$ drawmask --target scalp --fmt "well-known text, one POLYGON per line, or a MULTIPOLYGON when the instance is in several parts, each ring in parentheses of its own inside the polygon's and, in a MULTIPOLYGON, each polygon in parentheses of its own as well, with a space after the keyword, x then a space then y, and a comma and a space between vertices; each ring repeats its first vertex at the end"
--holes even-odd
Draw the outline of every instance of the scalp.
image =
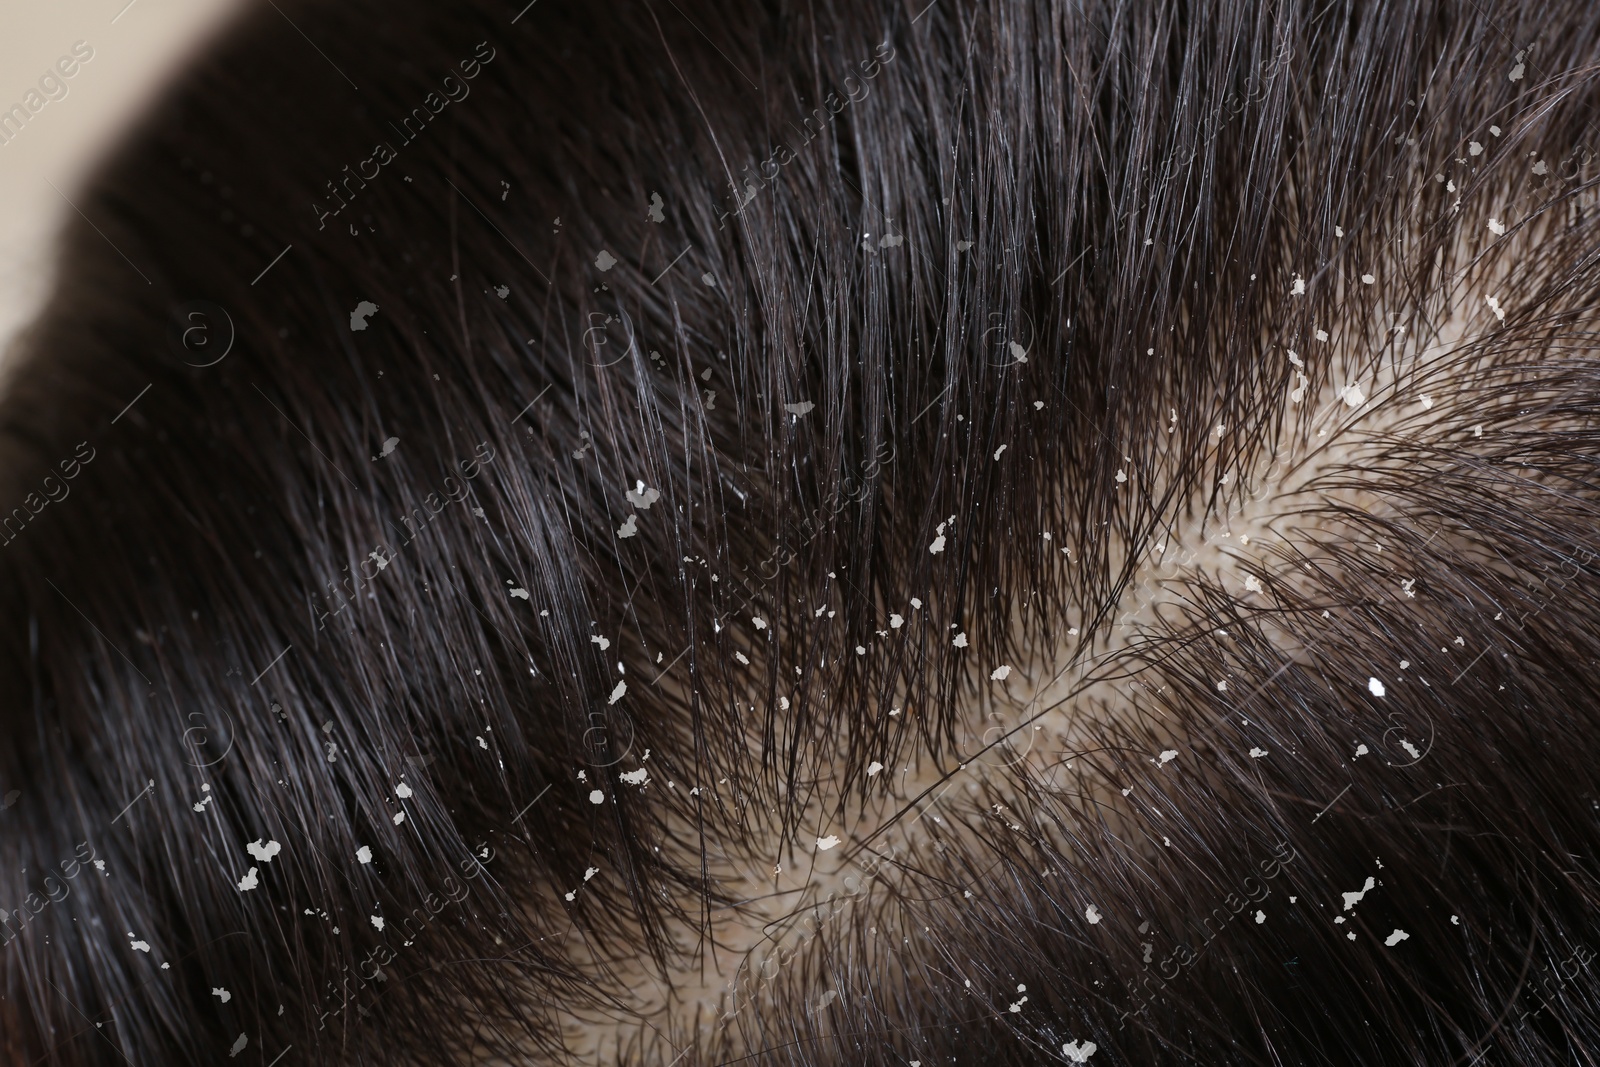
MULTIPOLYGON (((1595 14, 1584 7, 1117 5, 699 6, 683 21, 643 4, 616 18, 545 0, 511 30, 497 8, 312 4, 253 23, 134 136, 83 203, 153 282, 147 288, 88 228, 71 235, 64 271, 96 294, 57 299, 0 409, 7 477, 25 491, 84 438, 105 455, 3 550, 6 778, 23 790, 14 869, 55 864, 87 836, 107 865, 8 944, 5 1039, 31 1061, 110 1057, 74 1006, 139 1062, 212 1062, 239 1040, 324 1061, 1054 1062, 1247 1062, 1570 1062, 1594 1045, 1589 977, 1564 979, 1562 1010, 1534 1011, 1526 981, 1581 949, 1593 903, 1593 189, 1580 152, 1592 113, 1595 14), (364 185, 326 188, 484 39, 496 58, 364 185), (201 297, 231 310, 237 353, 209 367, 172 349, 170 307, 201 297), (361 89, 355 105, 334 71, 298 63, 306 32, 361 89)), ((4 873, 0 900, 22 900, 34 875, 4 873)))

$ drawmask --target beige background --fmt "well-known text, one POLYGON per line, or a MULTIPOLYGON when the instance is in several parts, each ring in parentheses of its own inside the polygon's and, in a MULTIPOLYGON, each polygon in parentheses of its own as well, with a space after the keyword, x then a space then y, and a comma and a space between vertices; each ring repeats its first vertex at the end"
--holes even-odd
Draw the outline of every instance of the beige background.
POLYGON ((54 278, 52 244, 64 220, 75 211, 60 194, 73 199, 89 169, 190 53, 201 47, 229 16, 244 7, 244 0, 28 0, 0 0, 0 111, 18 102, 76 41, 87 41, 95 55, 68 81, 69 94, 44 106, 12 141, 0 146, 0 366, 18 332, 36 313, 54 278))

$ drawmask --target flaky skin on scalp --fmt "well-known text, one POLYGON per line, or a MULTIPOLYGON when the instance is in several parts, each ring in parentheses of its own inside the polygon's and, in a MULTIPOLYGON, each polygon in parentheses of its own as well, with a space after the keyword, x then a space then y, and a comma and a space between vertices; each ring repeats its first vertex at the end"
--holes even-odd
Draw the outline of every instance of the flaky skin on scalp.
POLYGON ((0 504, 25 510, 0 536, 0 860, 4 1063, 282 1063, 1571 1064, 1597 1060, 1600 767, 1595 178, 1600 10, 1587 3, 750 2, 298 3, 277 0, 217 43, 77 196, 57 290, 0 399, 0 504), (829 864, 841 880, 788 896, 787 875, 829 864))

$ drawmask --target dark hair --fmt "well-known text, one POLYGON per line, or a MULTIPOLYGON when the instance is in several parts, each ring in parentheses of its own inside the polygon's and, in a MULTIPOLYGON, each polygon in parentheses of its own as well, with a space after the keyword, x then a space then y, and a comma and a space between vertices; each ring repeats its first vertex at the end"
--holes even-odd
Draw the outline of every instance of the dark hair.
POLYGON ((75 201, 55 298, 27 339, 0 406, 0 677, 8 702, 0 753, 0 1043, 7 1063, 428 1062, 489 1058, 655 1063, 1578 1063, 1596 1056, 1597 756, 1595 205, 1591 165, 1599 9, 1583 3, 1019 3, 302 3, 274 0, 209 48, 75 201))

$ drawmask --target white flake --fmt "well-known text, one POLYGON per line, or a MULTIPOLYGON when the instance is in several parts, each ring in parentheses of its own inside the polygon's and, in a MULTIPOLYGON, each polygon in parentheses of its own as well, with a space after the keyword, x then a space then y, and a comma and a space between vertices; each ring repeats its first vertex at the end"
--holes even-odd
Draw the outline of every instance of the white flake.
POLYGON ((414 794, 412 788, 406 783, 402 781, 396 787, 395 792, 397 797, 404 799, 411 797, 414 794))
POLYGON ((1486 303, 1495 314, 1499 320, 1503 322, 1505 318, 1505 311, 1496 297, 1492 296, 1486 296, 1486 303))
POLYGON ((1480 155, 1483 151, 1483 145, 1476 141, 1470 141, 1468 146, 1469 156, 1475 156, 1480 155))
POLYGON ((1261 924, 1265 922, 1266 916, 1263 911, 1258 910, 1255 914, 1255 921, 1257 924, 1261 924))
POLYGON ((1375 276, 1370 273, 1365 273, 1361 276, 1361 280, 1364 284, 1371 285, 1375 284, 1375 276))
POLYGON ((1305 280, 1296 274, 1293 279, 1291 288, 1290 295, 1295 296, 1303 296, 1306 291, 1305 280))
POLYGON ((816 842, 818 850, 826 851, 835 847, 840 843, 840 839, 834 835, 829 835, 825 837, 819 837, 816 842))
POLYGON ((1503 235, 1506 231, 1506 227, 1504 223, 1492 218, 1488 220, 1488 227, 1490 231, 1497 235, 1503 235))
POLYGON ((379 311, 379 306, 370 301, 364 300, 358 302, 356 307, 349 315, 350 329, 353 331, 365 331, 368 327, 368 318, 379 311))
POLYGON ((608 698, 608 705, 613 705, 619 701, 625 694, 627 690, 626 682, 620 679, 608 698))
POLYGON ((270 862, 281 850, 281 844, 274 840, 264 843, 258 838, 255 842, 249 843, 246 847, 251 856, 261 862, 270 862))
POLYGON ((1101 920, 1102 916, 1092 904, 1086 908, 1085 915, 1086 920, 1091 924, 1098 924, 1101 920))
POLYGON ((516 598, 520 598, 526 601, 531 601, 531 597, 529 593, 526 589, 519 587, 515 587, 509 590, 509 595, 516 598))
POLYGON ((257 867, 250 867, 243 879, 237 884, 237 888, 241 891, 250 891, 258 887, 257 867))
POLYGON ((636 770, 619 774, 619 779, 626 784, 637 786, 643 785, 647 781, 649 772, 646 768, 641 767, 636 770))
POLYGON ((1017 363, 1027 363, 1027 358, 1026 350, 1013 340, 1009 345, 1010 352, 1017 363))
POLYGON ((609 251, 603 249, 597 256, 595 262, 596 268, 603 272, 608 271, 615 266, 618 261, 609 251))
POLYGON ((1340 389, 1338 395, 1348 407, 1353 408, 1359 407, 1367 398, 1359 384, 1349 384, 1340 389))
POLYGON ((998 681, 1002 681, 1006 679, 1012 671, 1010 665, 1001 665, 991 672, 991 680, 998 681))
POLYGON ((1075 1041, 1069 1041, 1062 1046, 1062 1054, 1075 1063, 1085 1063, 1097 1050, 1097 1045, 1091 1041, 1084 1041, 1081 1045, 1075 1041))
POLYGON ((900 615, 896 613, 890 615, 889 624, 892 629, 899 629, 904 623, 904 618, 900 615))
POLYGON ((230 1048, 229 1057, 234 1058, 248 1046, 248 1037, 246 1033, 241 1033, 230 1048))
POLYGON ((618 538, 627 538, 635 536, 638 532, 637 519, 637 514, 629 514, 617 532, 618 538))
POLYGON ((1385 938, 1384 944, 1389 947, 1393 947, 1403 940, 1409 939, 1410 934, 1398 928, 1396 928, 1392 933, 1385 938))
POLYGON ((1259 747, 1252 747, 1248 754, 1252 758, 1260 758, 1269 754, 1267 750, 1259 747))
POLYGON ((797 403, 785 404, 783 408, 791 414, 797 416, 803 416, 815 409, 815 403, 810 401, 802 401, 797 403))
POLYGON ((1358 891, 1342 893, 1344 904, 1343 910, 1348 911, 1364 898, 1365 894, 1375 887, 1375 877, 1368 876, 1362 889, 1358 891))
POLYGON ((596 789, 589 794, 589 799, 592 804, 599 805, 604 803, 605 795, 602 790, 596 789))
POLYGON ((373 915, 369 917, 371 923, 377 930, 382 931, 385 925, 385 919, 381 916, 373 915))
POLYGON ((758 629, 766 629, 768 625, 764 619, 760 617, 754 617, 752 621, 755 628, 758 629))
POLYGON ((953 640, 953 646, 960 648, 968 647, 968 641, 965 632, 958 633, 953 640))
POLYGON ((406 817, 405 812, 402 811, 395 814, 392 819, 394 825, 400 825, 404 822, 406 817))
POLYGON ((992 458, 997 461, 1006 449, 1008 446, 1002 443, 994 453, 992 458))
POLYGON ((1386 689, 1383 683, 1375 677, 1369 677, 1368 688, 1372 695, 1382 697, 1386 695, 1386 689))
POLYGON ((147 955, 151 950, 149 944, 143 940, 135 940, 130 942, 130 948, 134 950, 145 952, 147 955))
POLYGON ((1247 591, 1258 593, 1263 593, 1263 587, 1260 581, 1255 575, 1247 574, 1244 580, 1244 586, 1247 591))
POLYGON ((590 639, 592 644, 597 644, 600 648, 602 652, 609 648, 610 642, 608 638, 598 635, 591 635, 590 639))
POLYGON ((873 761, 868 766, 866 772, 869 777, 877 775, 883 770, 883 764, 877 761, 873 761))
POLYGON ((356 857, 359 863, 364 865, 372 863, 372 853, 370 847, 363 845, 356 850, 356 857))
POLYGON ((639 479, 636 483, 636 489, 625 492, 625 499, 636 508, 647 511, 654 503, 660 499, 660 492, 656 489, 647 487, 643 481, 639 479))
POLYGON ((225 988, 217 987, 213 987, 211 991, 212 995, 218 997, 221 1002, 225 1003, 231 1000, 232 994, 225 988))
POLYGON ((1179 754, 1178 750, 1169 749, 1161 752, 1159 759, 1159 764, 1163 765, 1177 758, 1179 754))

